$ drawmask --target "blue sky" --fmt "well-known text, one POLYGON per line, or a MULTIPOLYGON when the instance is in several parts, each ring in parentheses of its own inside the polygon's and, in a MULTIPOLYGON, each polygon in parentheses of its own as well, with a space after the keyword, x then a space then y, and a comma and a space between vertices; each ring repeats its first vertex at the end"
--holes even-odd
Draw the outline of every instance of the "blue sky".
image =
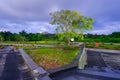
POLYGON ((94 18, 95 20, 94 26, 94 30, 88 31, 89 33, 98 34, 109 34, 115 31, 120 32, 120 0, 1 0, 0 3, 0 31, 4 31, 19 32, 22 30, 24 30, 28 32, 37 33, 45 32, 54 33, 55 26, 49 24, 50 20, 51 17, 50 17, 49 13, 52 12, 63 9, 76 10, 82 13, 82 15, 94 18))

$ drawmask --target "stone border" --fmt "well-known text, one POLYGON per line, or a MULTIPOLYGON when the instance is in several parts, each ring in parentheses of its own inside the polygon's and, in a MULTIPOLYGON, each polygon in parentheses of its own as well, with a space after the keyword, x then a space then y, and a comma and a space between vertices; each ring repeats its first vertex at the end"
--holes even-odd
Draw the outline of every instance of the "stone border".
POLYGON ((23 58, 25 62, 30 69, 33 75, 35 80, 51 80, 51 79, 48 75, 50 74, 41 67, 38 67, 37 65, 29 56, 23 49, 19 49, 19 51, 23 58))
POLYGON ((115 53, 119 53, 120 55, 120 50, 114 50, 102 49, 97 49, 91 48, 87 48, 87 50, 93 51, 104 52, 115 53))
MULTIPOLYGON (((39 70, 39 72, 37 71, 37 74, 35 74, 36 73, 36 71, 38 68, 37 68, 38 67, 36 63, 34 63, 34 61, 25 52, 23 49, 19 49, 19 52, 22 53, 23 57, 28 66, 30 66, 31 70, 33 74, 37 75, 38 76, 39 73, 39 76, 41 76, 41 74, 44 76, 45 80, 51 80, 46 78, 46 76, 48 76, 49 74, 53 74, 61 71, 68 70, 68 69, 77 68, 79 63, 79 59, 83 51, 83 47, 80 48, 79 54, 77 56, 75 59, 72 63, 65 66, 60 67, 55 69, 50 69, 50 70, 46 71, 43 68, 39 67, 39 68, 42 68, 39 70), (27 59, 29 57, 29 59, 27 59), (33 63, 31 64, 31 62, 33 63), (43 71, 43 72, 42 72, 43 71), (42 73, 41 72, 42 72, 42 73)), ((41 77, 38 77, 41 78, 41 77)))

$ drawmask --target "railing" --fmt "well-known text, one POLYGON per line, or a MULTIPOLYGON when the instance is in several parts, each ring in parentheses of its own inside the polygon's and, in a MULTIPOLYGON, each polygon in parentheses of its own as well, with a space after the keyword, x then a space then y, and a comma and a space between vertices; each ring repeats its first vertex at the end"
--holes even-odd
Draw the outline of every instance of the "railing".
POLYGON ((85 47, 83 46, 81 49, 81 55, 79 60, 78 67, 80 69, 84 69, 86 64, 87 64, 87 52, 85 47))

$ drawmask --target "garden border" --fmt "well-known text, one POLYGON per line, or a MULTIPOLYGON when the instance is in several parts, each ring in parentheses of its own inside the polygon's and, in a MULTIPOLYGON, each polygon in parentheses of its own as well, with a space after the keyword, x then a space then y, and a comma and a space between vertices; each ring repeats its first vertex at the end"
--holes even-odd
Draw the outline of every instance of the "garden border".
POLYGON ((30 69, 32 73, 35 80, 42 80, 40 79, 45 80, 52 80, 49 76, 48 77, 49 73, 43 69, 44 68, 38 66, 29 56, 23 49, 19 49, 19 52, 22 56, 25 62, 30 69))

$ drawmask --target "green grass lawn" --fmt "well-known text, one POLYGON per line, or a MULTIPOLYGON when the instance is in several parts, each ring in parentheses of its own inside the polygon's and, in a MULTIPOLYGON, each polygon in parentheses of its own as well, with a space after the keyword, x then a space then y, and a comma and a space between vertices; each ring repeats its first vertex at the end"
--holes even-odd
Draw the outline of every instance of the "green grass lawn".
POLYGON ((86 44, 86 47, 90 48, 94 48, 105 49, 118 50, 120 50, 120 45, 108 44, 103 44, 101 43, 99 47, 95 47, 95 44, 86 44))
POLYGON ((79 51, 79 49, 78 48, 74 50, 65 50, 61 48, 37 48, 39 49, 34 49, 30 50, 26 49, 25 50, 30 56, 38 65, 43 67, 43 68, 47 70, 50 69, 58 68, 59 67, 70 64, 76 57, 78 55, 79 51))
POLYGON ((46 45, 50 45, 57 44, 57 42, 55 41, 4 41, 1 43, 6 44, 37 44, 46 45))

